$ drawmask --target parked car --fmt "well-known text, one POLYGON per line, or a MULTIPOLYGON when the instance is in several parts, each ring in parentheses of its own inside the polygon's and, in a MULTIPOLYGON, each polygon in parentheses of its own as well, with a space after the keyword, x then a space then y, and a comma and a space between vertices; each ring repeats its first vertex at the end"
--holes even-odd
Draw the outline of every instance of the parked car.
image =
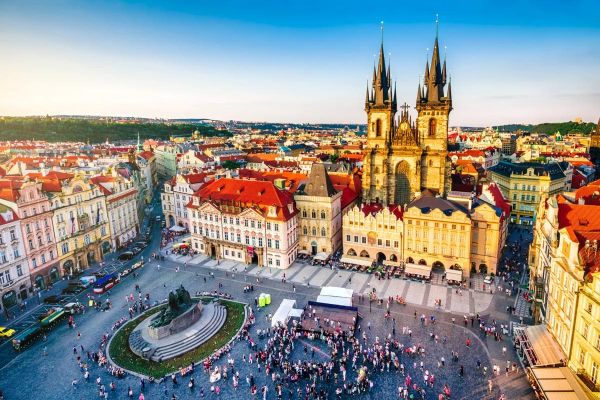
POLYGON ((51 304, 59 303, 62 297, 63 296, 55 295, 51 295, 45 298, 44 299, 44 303, 51 304))
POLYGON ((129 260, 130 260, 134 257, 134 253, 130 251, 126 251, 119 255, 118 260, 124 261, 129 260))
POLYGON ((83 306, 81 303, 77 302, 73 302, 65 304, 64 309, 66 313, 70 314, 74 314, 80 312, 82 309, 83 311, 83 306))
POLYGON ((16 331, 13 329, 5 327, 1 327, 0 325, 0 337, 9 338, 13 336, 14 335, 16 331))
POLYGON ((488 284, 492 284, 494 279, 493 278, 493 277, 489 275, 484 278, 484 283, 490 285, 488 284))
POLYGON ((81 283, 82 282, 76 281, 74 282, 69 282, 68 286, 64 289, 63 288, 62 293, 63 295, 70 294, 76 294, 80 293, 86 289, 86 286, 81 283))

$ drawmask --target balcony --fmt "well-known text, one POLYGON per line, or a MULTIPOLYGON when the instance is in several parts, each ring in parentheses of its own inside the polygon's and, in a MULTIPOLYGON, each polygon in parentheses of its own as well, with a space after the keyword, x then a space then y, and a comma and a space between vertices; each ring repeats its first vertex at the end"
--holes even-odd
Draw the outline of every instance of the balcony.
POLYGON ((600 386, 596 383, 594 383, 592 379, 587 373, 584 369, 578 369, 577 373, 576 374, 577 376, 586 387, 593 392, 599 392, 600 390, 600 386))

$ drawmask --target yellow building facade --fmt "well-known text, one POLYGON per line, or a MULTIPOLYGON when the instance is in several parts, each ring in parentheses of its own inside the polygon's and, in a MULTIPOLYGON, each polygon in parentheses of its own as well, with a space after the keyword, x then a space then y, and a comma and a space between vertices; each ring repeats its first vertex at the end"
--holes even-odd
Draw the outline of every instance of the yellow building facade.
POLYGON ((598 395, 600 386, 600 213, 600 204, 586 204, 586 200, 573 195, 552 197, 544 201, 539 210, 540 217, 536 222, 533 245, 530 250, 529 260, 530 266, 530 289, 534 291, 534 317, 537 322, 545 323, 547 329, 552 335, 565 355, 566 363, 589 389, 598 395))
POLYGON ((546 164, 532 163, 512 163, 503 161, 488 170, 488 177, 499 186, 504 196, 512 205, 510 221, 519 224, 533 226, 538 206, 543 197, 548 197, 570 189, 572 173, 572 167, 566 162, 546 164))
POLYGON ((99 187, 89 182, 87 178, 75 177, 64 180, 59 190, 48 193, 53 213, 53 220, 54 232, 57 243, 58 253, 61 270, 66 275, 71 275, 87 268, 93 263, 102 260, 105 254, 111 251, 110 234, 107 215, 107 210, 105 198, 99 187))

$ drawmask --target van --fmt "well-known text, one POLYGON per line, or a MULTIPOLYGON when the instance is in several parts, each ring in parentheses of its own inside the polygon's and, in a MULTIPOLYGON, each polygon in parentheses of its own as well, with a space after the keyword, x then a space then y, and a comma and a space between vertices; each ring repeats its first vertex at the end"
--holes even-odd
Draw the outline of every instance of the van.
POLYGON ((93 275, 91 276, 84 276, 79 278, 79 280, 86 288, 93 284, 97 279, 95 275, 94 277, 93 275))

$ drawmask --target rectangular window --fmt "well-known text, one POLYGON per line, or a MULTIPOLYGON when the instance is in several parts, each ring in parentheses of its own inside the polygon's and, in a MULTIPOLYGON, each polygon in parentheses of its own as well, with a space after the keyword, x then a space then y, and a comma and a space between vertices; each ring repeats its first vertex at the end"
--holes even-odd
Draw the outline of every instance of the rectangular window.
POLYGON ((275 231, 279 231, 279 225, 278 224, 274 224, 274 229, 275 231))
POLYGON ((389 247, 390 245, 390 240, 386 240, 386 247, 389 247))
POLYGON ((269 230, 271 229, 271 224, 272 223, 268 222, 266 224, 266 229, 269 230))
POLYGON ((377 242, 378 246, 382 246, 382 239, 378 239, 377 242))
POLYGON ((41 260, 42 264, 46 263, 46 258, 45 254, 42 254, 41 256, 41 260))
POLYGON ((263 240, 261 236, 258 240, 258 244, 260 248, 261 247, 263 246, 263 240))
POLYGON ((280 265, 280 260, 278 259, 276 259, 276 266, 279 267, 280 265))
POLYGON ((358 243, 358 236, 355 235, 354 238, 354 242, 358 243))
POLYGON ((366 237, 364 236, 361 237, 361 242, 362 244, 366 244, 366 237))
POLYGON ((272 239, 267 239, 267 247, 272 248, 272 239))
POLYGON ((346 241, 349 242, 350 242, 351 238, 351 236, 350 235, 346 235, 346 241))
POLYGON ((394 241, 394 248, 398 248, 399 246, 399 242, 398 241, 394 241))
POLYGON ((21 265, 18 265, 16 268, 18 278, 19 277, 23 276, 23 273, 21 265))
POLYGON ((275 240, 275 249, 279 249, 280 247, 280 245, 279 240, 275 240))
POLYGON ((246 245, 249 245, 250 243, 250 238, 247 236, 245 236, 245 241, 246 245))

